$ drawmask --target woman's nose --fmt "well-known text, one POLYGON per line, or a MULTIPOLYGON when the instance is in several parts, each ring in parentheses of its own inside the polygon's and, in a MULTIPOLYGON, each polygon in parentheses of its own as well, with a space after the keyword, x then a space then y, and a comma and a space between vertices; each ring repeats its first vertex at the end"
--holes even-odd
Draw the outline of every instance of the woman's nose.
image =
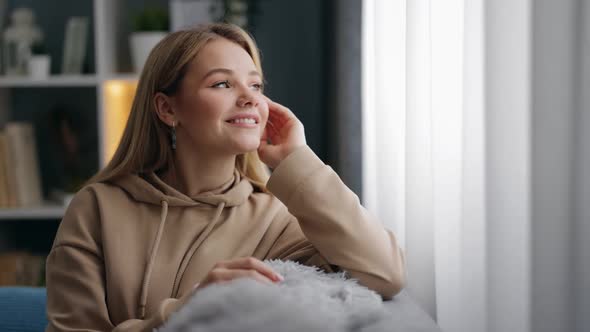
POLYGON ((239 97, 238 96, 237 105, 240 107, 254 107, 258 106, 259 102, 258 98, 259 97, 255 96, 254 92, 247 89, 244 89, 241 93, 239 97))

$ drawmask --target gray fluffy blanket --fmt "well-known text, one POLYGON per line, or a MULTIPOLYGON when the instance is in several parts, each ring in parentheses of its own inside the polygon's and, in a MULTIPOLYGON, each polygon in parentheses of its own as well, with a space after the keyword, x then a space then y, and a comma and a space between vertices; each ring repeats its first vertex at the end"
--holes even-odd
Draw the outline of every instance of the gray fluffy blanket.
POLYGON ((236 331, 305 331, 309 332, 352 331, 362 331, 369 332, 399 330, 399 322, 392 321, 401 319, 387 310, 378 294, 359 284, 354 279, 347 279, 344 273, 325 273, 314 267, 310 267, 288 261, 273 260, 265 262, 285 277, 285 281, 279 284, 265 284, 249 279, 239 279, 225 284, 208 286, 198 292, 157 331, 162 332, 202 331, 207 332, 236 331))

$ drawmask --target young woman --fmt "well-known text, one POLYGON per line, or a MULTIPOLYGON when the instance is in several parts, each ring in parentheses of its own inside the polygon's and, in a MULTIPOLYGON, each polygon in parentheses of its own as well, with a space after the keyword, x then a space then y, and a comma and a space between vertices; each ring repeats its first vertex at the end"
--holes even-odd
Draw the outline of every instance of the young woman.
POLYGON ((195 29, 171 33, 153 49, 142 72, 130 116, 120 144, 111 162, 76 195, 63 218, 47 262, 47 299, 48 331, 149 331, 165 322, 168 316, 202 288, 215 283, 246 277, 269 283, 280 283, 283 278, 262 262, 266 259, 294 260, 306 265, 315 265, 329 272, 342 270, 388 299, 400 291, 404 281, 404 258, 393 234, 387 230, 360 205, 357 196, 346 187, 332 169, 321 161, 306 144, 303 125, 290 110, 264 96, 262 71, 257 47, 249 35, 238 27, 224 24, 212 24, 195 29), (274 170, 270 178, 265 164, 274 170))

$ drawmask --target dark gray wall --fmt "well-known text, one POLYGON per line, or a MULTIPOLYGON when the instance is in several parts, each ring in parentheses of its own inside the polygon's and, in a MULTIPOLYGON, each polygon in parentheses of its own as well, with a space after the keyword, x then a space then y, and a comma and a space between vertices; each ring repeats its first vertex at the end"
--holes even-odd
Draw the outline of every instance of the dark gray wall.
POLYGON ((324 10, 326 1, 308 0, 259 0, 259 14, 255 16, 252 32, 262 53, 262 63, 267 82, 266 86, 269 97, 291 109, 304 124, 308 144, 325 162, 327 158, 327 121, 326 98, 327 87, 334 83, 326 77, 325 48, 328 36, 325 32, 324 10))
POLYGON ((362 98, 361 94, 362 86, 361 78, 362 10, 362 2, 357 0, 334 0, 328 2, 325 18, 327 25, 326 30, 329 34, 325 44, 327 64, 327 73, 324 77, 332 83, 325 85, 327 102, 327 127, 329 135, 327 143, 328 162, 332 165, 345 183, 352 190, 362 199, 362 98))

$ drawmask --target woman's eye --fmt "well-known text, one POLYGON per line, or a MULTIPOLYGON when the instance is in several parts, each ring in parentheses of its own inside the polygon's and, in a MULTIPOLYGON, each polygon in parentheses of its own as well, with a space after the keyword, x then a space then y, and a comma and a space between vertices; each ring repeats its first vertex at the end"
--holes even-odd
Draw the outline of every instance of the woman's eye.
POLYGON ((254 89, 257 90, 262 90, 263 86, 263 84, 259 83, 254 83, 256 84, 252 84, 252 87, 256 88, 254 89))
POLYGON ((212 87, 222 87, 229 88, 229 82, 227 81, 221 81, 223 82, 219 82, 213 85, 212 87))

